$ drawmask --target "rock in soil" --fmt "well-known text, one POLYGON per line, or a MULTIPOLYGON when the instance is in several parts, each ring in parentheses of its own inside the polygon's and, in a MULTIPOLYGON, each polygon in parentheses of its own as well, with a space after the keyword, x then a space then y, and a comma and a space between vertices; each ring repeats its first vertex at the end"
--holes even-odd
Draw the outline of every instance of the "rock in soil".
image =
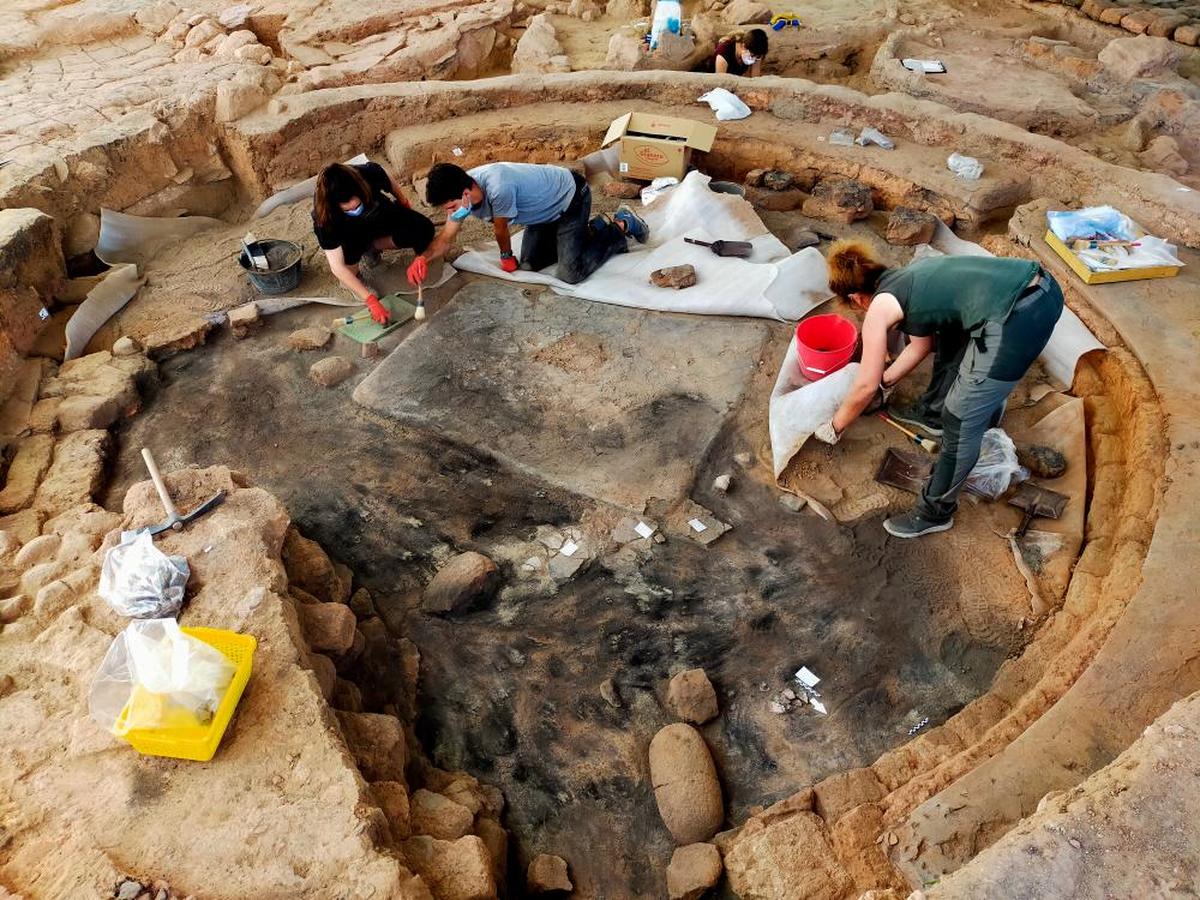
POLYGON ((794 210, 800 208, 805 202, 805 196, 803 192, 795 187, 784 190, 774 190, 746 185, 745 190, 745 199, 758 209, 781 212, 794 210))
POLYGON ((886 240, 893 245, 910 246, 927 243, 933 238, 939 220, 933 214, 902 206, 892 211, 887 224, 886 240))
POLYGON ((354 374, 354 366, 349 360, 339 356, 332 356, 321 360, 311 366, 309 372, 310 379, 323 388, 329 388, 337 385, 354 374))
POLYGON ((762 186, 773 191, 782 191, 787 190, 793 186, 794 178, 790 173, 778 170, 771 170, 764 173, 762 177, 762 186))
POLYGON ((315 350, 324 348, 328 343, 332 335, 331 331, 323 326, 311 326, 291 332, 286 340, 291 349, 299 351, 315 350))
POLYGON ((652 739, 649 750, 649 763, 651 782, 661 817, 676 843, 682 845, 706 841, 718 831, 724 819, 723 804, 720 785, 710 751, 698 731, 689 724, 676 723, 663 727, 652 739))
POLYGON ((650 274, 650 282, 656 286, 666 288, 683 289, 693 286, 698 282, 694 266, 687 264, 658 269, 650 274))
POLYGON ((687 722, 702 724, 716 717, 719 710, 715 691, 703 669, 696 668, 677 673, 670 681, 667 694, 668 706, 677 717, 687 722))
POLYGON ((1018 462, 1032 473, 1036 477, 1047 479, 1054 479, 1065 473, 1068 464, 1065 455, 1058 450, 1049 446, 1018 443, 1016 447, 1018 462))
POLYGON ((494 595, 499 584, 499 572, 494 562, 480 553, 469 551, 453 558, 438 572, 426 587, 422 601, 422 608, 425 612, 440 615, 461 614, 484 606, 494 595))
POLYGON ((530 864, 527 871, 527 886, 529 893, 538 894, 559 891, 571 892, 573 885, 569 877, 567 863, 560 857, 548 854, 539 854, 530 864))
POLYGON ((669 900, 696 900, 718 884, 723 871, 720 853, 715 845, 707 843, 697 843, 675 849, 667 870, 667 887, 669 900))
POLYGON ((637 183, 625 181, 612 181, 604 185, 602 191, 607 196, 622 199, 635 199, 640 196, 641 186, 637 183))
POLYGON ((466 807, 440 794, 424 789, 419 789, 411 795, 410 806, 410 820, 412 833, 428 835, 443 840, 456 840, 471 832, 475 815, 466 807))
POLYGON ((867 218, 874 209, 870 187, 853 179, 841 178, 831 178, 819 182, 813 189, 811 196, 803 204, 803 215, 849 224, 855 221, 867 218))

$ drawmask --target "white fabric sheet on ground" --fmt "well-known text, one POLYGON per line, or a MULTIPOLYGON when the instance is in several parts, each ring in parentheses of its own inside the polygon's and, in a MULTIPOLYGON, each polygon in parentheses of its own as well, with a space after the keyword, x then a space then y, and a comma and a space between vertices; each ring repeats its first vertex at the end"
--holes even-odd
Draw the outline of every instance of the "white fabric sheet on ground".
POLYGON ((95 254, 105 264, 132 263, 141 267, 164 245, 225 224, 219 219, 200 216, 188 216, 172 218, 135 216, 102 208, 100 229, 95 254))
POLYGON ((65 329, 66 345, 64 361, 72 360, 81 355, 88 342, 106 322, 129 302, 144 282, 144 277, 139 276, 137 266, 132 264, 118 264, 105 273, 105 277, 89 291, 85 299, 75 310, 68 321, 65 329))
MULTIPOLYGON (((823 256, 812 247, 791 256, 783 243, 769 233, 749 203, 737 196, 716 193, 708 189, 709 177, 692 171, 679 186, 666 191, 646 206, 643 214, 652 232, 645 247, 632 242, 630 252, 613 257, 584 282, 572 286, 553 277, 554 266, 540 272, 519 271, 509 274, 500 270, 496 244, 473 247, 453 262, 457 269, 516 282, 546 285, 559 294, 613 304, 663 311, 717 315, 738 315, 794 321, 829 297, 823 256), (649 274, 658 269, 683 264, 694 265, 699 283, 681 291, 650 285, 649 274), (706 240, 749 240, 755 247, 751 259, 720 258, 706 248, 686 243, 684 237, 706 240)), ((521 234, 514 237, 514 250, 519 252, 521 234)))

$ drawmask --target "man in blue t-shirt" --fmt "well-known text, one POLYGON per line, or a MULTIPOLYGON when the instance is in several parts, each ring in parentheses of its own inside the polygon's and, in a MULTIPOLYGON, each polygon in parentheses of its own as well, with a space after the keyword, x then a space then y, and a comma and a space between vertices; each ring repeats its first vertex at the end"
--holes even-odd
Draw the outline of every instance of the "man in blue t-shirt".
POLYGON ((648 236, 648 225, 627 206, 621 206, 610 220, 603 216, 591 217, 591 193, 586 180, 561 166, 503 162, 483 165, 467 171, 448 163, 437 164, 430 172, 426 192, 428 205, 441 208, 448 214, 445 226, 409 271, 409 280, 417 283, 424 280, 426 269, 421 262, 442 255, 455 239, 463 221, 470 216, 491 222, 500 251, 500 269, 511 274, 519 268, 538 272, 557 262, 556 278, 573 285, 584 280, 613 255, 627 251, 627 236, 644 243, 648 236), (512 225, 524 226, 519 261, 513 254, 510 229, 512 225))

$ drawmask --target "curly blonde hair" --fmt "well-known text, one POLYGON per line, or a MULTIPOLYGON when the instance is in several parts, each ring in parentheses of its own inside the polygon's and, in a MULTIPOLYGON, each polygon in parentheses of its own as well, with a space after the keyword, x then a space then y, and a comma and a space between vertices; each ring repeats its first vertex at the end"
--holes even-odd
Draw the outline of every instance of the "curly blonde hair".
POLYGON ((835 242, 828 251, 827 262, 830 288, 837 295, 848 298, 853 294, 861 293, 869 294, 874 292, 880 278, 887 268, 878 258, 869 244, 863 241, 843 239, 835 242))

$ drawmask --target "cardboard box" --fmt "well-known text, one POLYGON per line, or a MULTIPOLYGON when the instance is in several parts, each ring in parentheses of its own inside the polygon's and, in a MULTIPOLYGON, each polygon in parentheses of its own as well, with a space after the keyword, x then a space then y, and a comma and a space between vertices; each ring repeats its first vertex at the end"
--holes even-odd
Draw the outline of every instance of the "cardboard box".
POLYGON ((684 119, 644 113, 631 112, 617 118, 611 123, 602 143, 603 148, 619 141, 619 172, 625 178, 649 181, 661 177, 674 177, 682 180, 687 171, 693 151, 707 152, 713 145, 718 129, 710 124, 684 119))
POLYGON ((1099 284, 1158 278, 1173 277, 1179 273, 1179 266, 1161 266, 1105 271, 1095 271, 1089 268, 1081 258, 1049 229, 1044 237, 1047 243, 1086 284, 1099 284))

